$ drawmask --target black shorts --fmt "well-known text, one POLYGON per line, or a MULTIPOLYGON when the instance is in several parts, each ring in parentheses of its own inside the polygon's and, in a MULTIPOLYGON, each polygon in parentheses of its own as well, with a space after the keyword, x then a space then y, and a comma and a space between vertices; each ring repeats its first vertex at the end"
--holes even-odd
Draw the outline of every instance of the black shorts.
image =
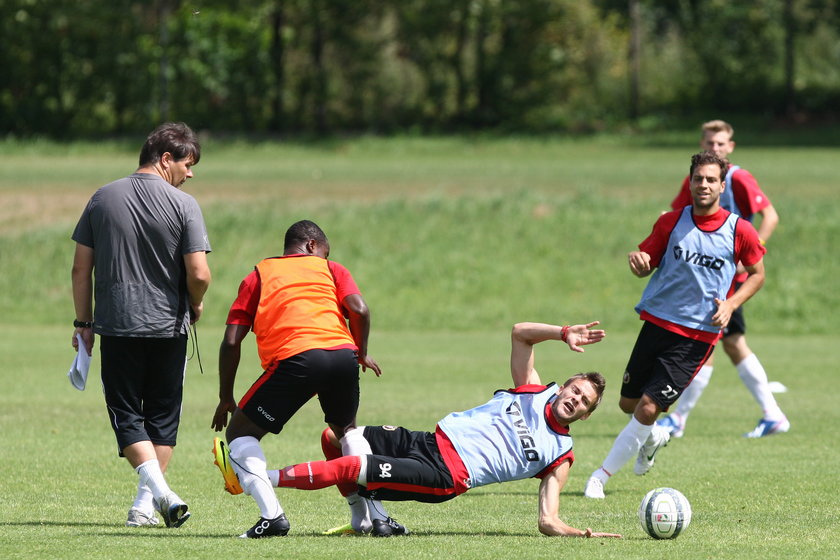
MULTIPOLYGON (((746 325, 743 310, 743 306, 739 306, 732 314, 729 323, 726 328, 723 329, 723 335, 724 337, 736 334, 746 334, 746 325)), ((744 284, 739 282, 735 284, 735 292, 744 284)))
POLYGON ((687 338, 645 321, 636 341, 624 374, 620 396, 632 399, 641 398, 643 394, 648 394, 664 412, 675 402, 711 354, 715 345, 687 338))
POLYGON ((172 446, 176 444, 181 411, 186 358, 187 336, 183 335, 176 338, 149 338, 100 336, 101 377, 107 409, 121 455, 124 447, 141 441, 150 441, 154 444, 172 446))
POLYGON ((374 499, 394 501, 403 501, 410 500, 429 503, 439 503, 454 498, 456 494, 451 474, 440 453, 434 433, 411 431, 404 428, 391 426, 366 426, 363 434, 370 444, 374 454, 367 457, 367 487, 360 490, 361 495, 374 499))
POLYGON ((239 403, 239 407, 246 416, 261 428, 276 434, 280 432, 287 421, 307 402, 314 396, 318 395, 325 422, 343 428, 354 425, 359 403, 359 366, 355 351, 350 349, 327 350, 313 349, 301 353, 281 361, 265 372, 252 386, 239 403))

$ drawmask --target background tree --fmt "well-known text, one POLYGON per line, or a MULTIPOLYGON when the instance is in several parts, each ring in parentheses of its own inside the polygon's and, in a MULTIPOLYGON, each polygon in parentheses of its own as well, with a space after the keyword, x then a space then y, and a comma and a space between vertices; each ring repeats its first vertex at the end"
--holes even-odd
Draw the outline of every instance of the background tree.
POLYGON ((840 9, 838 0, 755 0, 732 3, 708 0, 230 0, 34 0, 1 0, 0 5, 0 134, 24 136, 82 137, 145 131, 162 119, 181 119, 201 128, 221 131, 326 135, 338 131, 454 130, 465 128, 532 131, 595 130, 642 122, 647 115, 748 114, 822 120, 836 115, 840 100, 840 9))

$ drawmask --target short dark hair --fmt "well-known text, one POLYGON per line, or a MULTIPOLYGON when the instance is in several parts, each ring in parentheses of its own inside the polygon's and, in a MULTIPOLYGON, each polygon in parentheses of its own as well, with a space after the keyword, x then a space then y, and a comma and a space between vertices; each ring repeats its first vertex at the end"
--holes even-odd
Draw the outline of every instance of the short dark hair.
POLYGON ((724 182, 728 169, 728 161, 720 157, 712 151, 703 151, 692 156, 689 176, 691 179, 696 168, 703 165, 714 164, 718 165, 721 171, 720 176, 721 182, 724 182))
POLYGON ((192 165, 199 163, 201 152, 201 148, 197 136, 189 126, 182 122, 167 122, 159 126, 149 134, 140 152, 139 163, 141 167, 147 165, 157 163, 165 152, 170 152, 177 162, 192 156, 192 165))
POLYGON ((284 247, 284 251, 288 250, 308 241, 313 240, 321 244, 328 243, 327 237, 321 228, 316 224, 309 220, 301 220, 289 227, 285 234, 284 247))
POLYGON ((592 371, 593 372, 579 373, 574 375, 567 380, 563 385, 565 387, 577 379, 583 379, 591 383, 596 390, 597 398, 590 406, 588 413, 591 414, 597 407, 601 401, 606 385, 606 381, 602 374, 592 371))

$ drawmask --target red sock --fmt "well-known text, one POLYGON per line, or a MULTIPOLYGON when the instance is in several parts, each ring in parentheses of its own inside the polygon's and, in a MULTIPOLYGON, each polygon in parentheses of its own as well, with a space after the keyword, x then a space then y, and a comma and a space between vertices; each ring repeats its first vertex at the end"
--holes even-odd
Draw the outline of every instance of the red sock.
MULTIPOLYGON (((342 457, 341 449, 334 446, 331 441, 327 433, 332 433, 330 429, 328 428, 322 432, 321 443, 322 450, 325 457, 328 460, 336 459, 342 457)), ((346 497, 349 495, 357 492, 359 488, 354 477, 353 483, 345 483, 341 482, 335 483, 342 496, 346 497)), ((358 477, 358 471, 356 476, 358 477)))
POLYGON ((360 471, 361 463, 359 457, 352 456, 350 457, 342 457, 328 461, 316 461, 303 463, 286 467, 279 471, 279 487, 287 487, 308 490, 322 489, 328 486, 340 484, 353 484, 356 490, 356 484, 360 471))
POLYGON ((339 458, 342 454, 340 447, 336 447, 332 444, 328 434, 332 433, 329 427, 322 432, 321 439, 321 445, 324 456, 328 460, 339 458))

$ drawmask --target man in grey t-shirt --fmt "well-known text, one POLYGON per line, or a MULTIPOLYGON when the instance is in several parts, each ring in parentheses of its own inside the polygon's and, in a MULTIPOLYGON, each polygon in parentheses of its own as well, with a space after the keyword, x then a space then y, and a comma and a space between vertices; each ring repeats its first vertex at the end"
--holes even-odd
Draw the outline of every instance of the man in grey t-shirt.
POLYGON ((165 123, 150 133, 141 151, 138 171, 101 188, 89 200, 71 238, 77 243, 71 275, 75 310, 73 345, 78 351, 78 335, 91 353, 96 334, 100 335, 101 375, 108 413, 121 456, 126 458, 139 475, 137 498, 128 513, 127 526, 157 525, 156 509, 169 527, 179 527, 189 516, 187 504, 171 490, 163 477, 176 442, 182 399, 188 325, 200 319, 210 276, 206 255, 211 250, 200 208, 194 198, 180 190, 200 158, 200 145, 194 132, 184 123, 165 123))

